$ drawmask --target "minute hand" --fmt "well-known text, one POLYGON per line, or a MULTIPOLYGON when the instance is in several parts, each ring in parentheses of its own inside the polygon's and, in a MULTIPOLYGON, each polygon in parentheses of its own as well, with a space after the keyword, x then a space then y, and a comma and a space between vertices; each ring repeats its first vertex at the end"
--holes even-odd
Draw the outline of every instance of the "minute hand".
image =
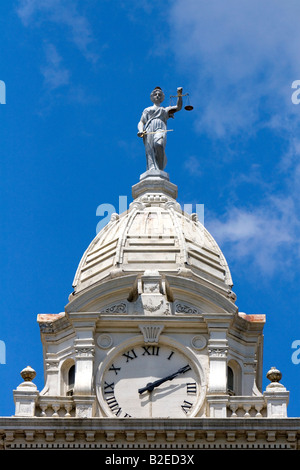
POLYGON ((190 370, 190 366, 188 365, 179 369, 174 373, 167 376, 163 378, 147 384, 145 387, 141 388, 138 390, 139 394, 141 394, 145 391, 153 391, 154 388, 158 386, 167 381, 171 381, 172 380, 177 376, 190 370))

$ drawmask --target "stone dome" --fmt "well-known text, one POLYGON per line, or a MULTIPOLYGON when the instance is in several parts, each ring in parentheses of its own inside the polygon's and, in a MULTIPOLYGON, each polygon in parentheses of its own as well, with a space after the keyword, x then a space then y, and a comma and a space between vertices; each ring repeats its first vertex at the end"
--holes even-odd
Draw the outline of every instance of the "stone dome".
POLYGON ((231 291, 232 281, 229 268, 222 252, 214 239, 200 222, 195 214, 190 215, 182 211, 181 207, 176 200, 178 187, 170 182, 166 173, 160 171, 158 175, 146 172, 132 189, 133 201, 130 205, 129 210, 119 215, 113 214, 109 223, 98 233, 85 252, 79 264, 73 283, 74 295, 80 294, 93 286, 102 282, 109 277, 120 277, 133 274, 138 275, 150 270, 174 276, 191 276, 199 282, 233 300, 234 295, 231 291))

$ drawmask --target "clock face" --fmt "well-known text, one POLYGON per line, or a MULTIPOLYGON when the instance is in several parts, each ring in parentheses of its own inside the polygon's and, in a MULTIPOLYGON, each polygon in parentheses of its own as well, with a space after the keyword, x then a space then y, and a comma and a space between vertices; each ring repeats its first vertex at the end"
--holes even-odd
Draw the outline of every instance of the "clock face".
POLYGON ((192 360, 180 351, 167 345, 153 345, 139 344, 122 351, 116 355, 110 360, 103 373, 97 382, 97 394, 107 414, 112 416, 123 417, 150 417, 175 418, 191 416, 196 412, 199 394, 199 377, 192 360))

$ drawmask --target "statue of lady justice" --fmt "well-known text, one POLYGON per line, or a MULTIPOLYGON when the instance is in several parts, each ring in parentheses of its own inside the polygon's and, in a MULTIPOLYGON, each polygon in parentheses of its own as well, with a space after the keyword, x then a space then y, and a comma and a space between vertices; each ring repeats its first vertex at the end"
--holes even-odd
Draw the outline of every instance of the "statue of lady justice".
POLYGON ((144 109, 138 125, 138 136, 142 138, 144 142, 146 155, 147 170, 162 170, 166 167, 167 159, 165 153, 167 126, 167 120, 174 117, 174 113, 181 110, 182 106, 182 87, 177 88, 177 103, 175 106, 163 107, 161 105, 165 97, 163 92, 160 87, 156 87, 149 96, 154 105, 144 109))

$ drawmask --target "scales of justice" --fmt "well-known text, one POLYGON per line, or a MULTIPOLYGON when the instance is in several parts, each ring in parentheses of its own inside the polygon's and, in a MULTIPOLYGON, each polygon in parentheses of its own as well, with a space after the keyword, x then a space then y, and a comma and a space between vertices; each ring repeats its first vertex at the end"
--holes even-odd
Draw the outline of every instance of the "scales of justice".
POLYGON ((183 103, 183 97, 188 97, 187 103, 184 109, 191 111, 194 107, 190 105, 189 98, 189 93, 183 94, 183 87, 177 87, 177 95, 169 97, 171 99, 177 98, 176 104, 165 107, 160 105, 164 101, 165 95, 160 87, 156 87, 150 94, 150 98, 153 103, 153 105, 144 109, 138 124, 138 137, 142 138, 145 147, 147 171, 142 175, 140 179, 144 178, 151 175, 156 175, 168 179, 168 175, 164 172, 167 162, 165 151, 167 132, 173 131, 171 129, 167 130, 167 122, 169 118, 174 118, 174 114, 182 109, 183 103))

